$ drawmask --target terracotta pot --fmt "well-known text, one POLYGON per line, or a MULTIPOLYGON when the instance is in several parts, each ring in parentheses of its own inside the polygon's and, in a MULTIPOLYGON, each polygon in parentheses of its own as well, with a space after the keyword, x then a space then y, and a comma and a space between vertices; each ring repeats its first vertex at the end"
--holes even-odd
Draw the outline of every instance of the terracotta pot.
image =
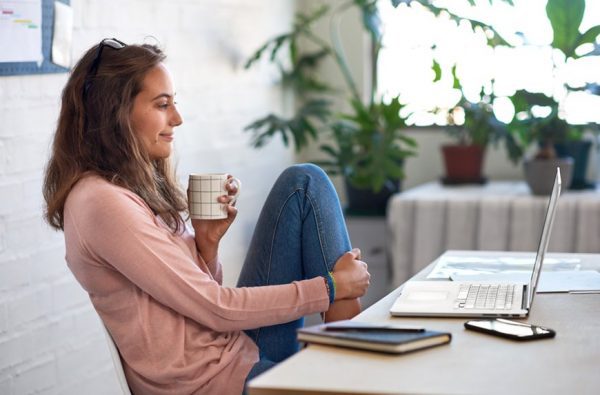
POLYGON ((445 145, 441 148, 443 155, 446 172, 444 182, 450 184, 477 183, 482 183, 486 180, 482 176, 482 168, 485 149, 478 145, 445 145))

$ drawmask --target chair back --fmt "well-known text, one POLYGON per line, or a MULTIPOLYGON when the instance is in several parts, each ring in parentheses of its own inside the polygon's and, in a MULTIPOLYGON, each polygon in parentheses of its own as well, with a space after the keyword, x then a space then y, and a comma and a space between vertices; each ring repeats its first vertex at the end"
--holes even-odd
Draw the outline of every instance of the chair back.
POLYGON ((115 344, 113 339, 105 325, 101 322, 102 329, 104 333, 107 340, 107 343, 115 370, 116 375, 123 395, 132 395, 128 385, 124 372, 119 352, 115 344))

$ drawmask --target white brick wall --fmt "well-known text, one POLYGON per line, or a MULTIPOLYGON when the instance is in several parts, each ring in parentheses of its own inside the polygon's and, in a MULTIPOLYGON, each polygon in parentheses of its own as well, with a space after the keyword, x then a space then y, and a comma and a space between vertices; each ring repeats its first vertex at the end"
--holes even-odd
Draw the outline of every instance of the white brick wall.
MULTIPOLYGON (((225 267, 225 281, 228 286, 235 283, 259 210, 272 182, 279 172, 293 161, 292 153, 277 142, 258 152, 248 147, 249 135, 241 131, 245 125, 270 111, 281 111, 285 100, 273 83, 277 74, 268 63, 249 71, 243 69, 244 60, 269 37, 288 29, 292 21, 294 2, 275 0, 248 1, 244 0, 170 0, 71 0, 75 15, 73 53, 75 60, 90 46, 105 37, 116 37, 126 42, 153 41, 147 36, 154 36, 168 54, 167 65, 174 76, 180 110, 185 122, 176 132, 176 155, 182 182, 191 171, 230 172, 244 181, 244 190, 238 204, 240 214, 222 244, 221 257, 225 267)), ((66 267, 62 233, 52 231, 41 219, 43 202, 41 188, 44 167, 59 108, 61 90, 67 79, 67 74, 0 77, 0 238, 0 394, 115 394, 118 389, 98 319, 87 298, 66 267)))

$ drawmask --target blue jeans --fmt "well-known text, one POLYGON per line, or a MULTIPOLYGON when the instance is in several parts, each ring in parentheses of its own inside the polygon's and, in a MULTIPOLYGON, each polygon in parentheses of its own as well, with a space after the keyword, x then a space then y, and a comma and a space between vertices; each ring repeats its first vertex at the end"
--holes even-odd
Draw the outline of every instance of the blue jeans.
MULTIPOLYGON (((329 178, 319 167, 311 164, 293 165, 282 173, 275 183, 262 209, 238 282, 238 287, 245 287, 284 284, 325 275, 332 270, 336 262, 351 246, 338 196, 329 178)), ((298 349, 299 345, 296 339, 296 330, 303 326, 304 318, 290 322, 246 331, 259 347, 260 360, 249 373, 248 380, 256 376, 295 353, 298 349)))

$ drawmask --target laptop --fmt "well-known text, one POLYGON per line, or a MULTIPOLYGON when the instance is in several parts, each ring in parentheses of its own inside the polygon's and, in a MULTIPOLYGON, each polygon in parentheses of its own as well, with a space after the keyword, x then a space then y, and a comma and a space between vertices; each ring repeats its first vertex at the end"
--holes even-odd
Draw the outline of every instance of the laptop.
POLYGON ((395 316, 431 316, 454 317, 525 317, 529 314, 537 286, 550 237, 553 222, 561 189, 561 180, 559 167, 557 169, 553 189, 550 196, 535 260, 530 279, 528 284, 515 283, 455 281, 408 281, 404 286, 401 294, 390 309, 390 313, 395 316))

